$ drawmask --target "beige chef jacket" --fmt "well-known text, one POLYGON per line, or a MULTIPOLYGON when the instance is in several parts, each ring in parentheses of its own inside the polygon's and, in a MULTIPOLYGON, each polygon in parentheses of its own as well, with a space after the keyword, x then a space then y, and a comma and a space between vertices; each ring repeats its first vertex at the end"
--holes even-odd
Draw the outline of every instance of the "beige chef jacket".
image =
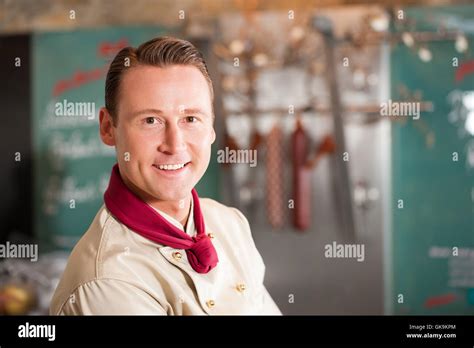
MULTIPOLYGON (((158 244, 137 234, 114 218, 105 206, 100 209, 89 229, 74 248, 69 258, 67 266, 52 299, 49 313, 55 315, 130 315, 134 314, 173 315, 282 315, 263 284, 265 267, 261 257, 255 246, 247 219, 236 209, 225 206, 211 199, 201 198, 200 203, 206 226, 206 232, 213 236, 212 241, 218 255, 219 261, 216 267, 206 274, 197 273, 189 263, 185 251, 158 244)), ((195 235, 192 208, 186 228, 186 234, 195 235)), ((170 222, 182 229, 182 225, 171 217, 161 213, 170 222)))

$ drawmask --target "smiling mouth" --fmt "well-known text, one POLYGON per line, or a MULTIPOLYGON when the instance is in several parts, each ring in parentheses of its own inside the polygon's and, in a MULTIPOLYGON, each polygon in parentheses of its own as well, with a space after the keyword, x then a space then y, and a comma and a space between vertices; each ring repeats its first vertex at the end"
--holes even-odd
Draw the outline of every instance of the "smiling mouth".
POLYGON ((192 162, 185 162, 187 163, 169 164, 159 164, 161 165, 154 164, 153 166, 158 169, 160 170, 167 171, 174 171, 179 170, 183 168, 192 162))

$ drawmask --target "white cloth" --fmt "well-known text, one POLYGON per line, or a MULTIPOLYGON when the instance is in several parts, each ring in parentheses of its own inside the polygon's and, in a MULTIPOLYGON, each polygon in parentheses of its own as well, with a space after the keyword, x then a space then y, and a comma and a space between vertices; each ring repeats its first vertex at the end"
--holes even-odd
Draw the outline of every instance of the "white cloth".
MULTIPOLYGON (((218 265, 206 274, 197 273, 190 265, 185 251, 158 244, 132 231, 112 216, 105 206, 100 209, 90 227, 72 251, 67 266, 51 302, 50 313, 54 315, 112 315, 116 314, 211 315, 265 314, 280 315, 281 313, 263 284, 265 269, 263 261, 255 246, 247 220, 237 209, 227 207, 213 200, 200 198, 200 203, 206 226, 206 232, 214 235, 212 241, 219 259, 218 265)), ((187 230, 193 231, 192 224, 188 224, 187 230)))

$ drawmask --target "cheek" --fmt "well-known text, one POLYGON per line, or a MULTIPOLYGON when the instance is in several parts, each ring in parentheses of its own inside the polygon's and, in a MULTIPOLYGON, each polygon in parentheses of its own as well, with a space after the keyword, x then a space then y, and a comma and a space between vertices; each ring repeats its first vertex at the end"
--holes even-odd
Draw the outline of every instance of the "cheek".
POLYGON ((138 132, 134 132, 132 128, 128 128, 124 129, 121 129, 118 133, 117 150, 123 153, 128 152, 130 153, 131 160, 138 159, 148 152, 153 151, 153 147, 155 144, 156 138, 150 137, 138 132))
POLYGON ((206 130, 197 135, 193 136, 191 141, 190 142, 193 147, 203 153, 207 155, 208 151, 209 153, 211 148, 212 142, 212 133, 207 130, 206 130))
POLYGON ((207 168, 211 157, 211 153, 212 137, 207 133, 200 137, 196 137, 189 145, 194 158, 197 159, 200 166, 207 168))

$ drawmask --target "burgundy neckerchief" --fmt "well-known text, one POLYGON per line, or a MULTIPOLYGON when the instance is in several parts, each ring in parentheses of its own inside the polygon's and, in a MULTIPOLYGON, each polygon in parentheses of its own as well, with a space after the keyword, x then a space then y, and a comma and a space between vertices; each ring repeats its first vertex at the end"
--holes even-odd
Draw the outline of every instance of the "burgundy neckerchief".
POLYGON ((168 246, 173 248, 185 250, 190 264, 195 271, 199 273, 207 273, 217 265, 218 259, 216 251, 209 237, 205 232, 205 226, 204 221, 200 207, 198 194, 195 189, 192 190, 194 222, 197 230, 197 235, 193 238, 169 222, 155 210, 133 193, 124 183, 120 175, 117 163, 113 168, 108 187, 104 195, 105 205, 115 218, 135 232, 148 239, 160 244, 168 246))

